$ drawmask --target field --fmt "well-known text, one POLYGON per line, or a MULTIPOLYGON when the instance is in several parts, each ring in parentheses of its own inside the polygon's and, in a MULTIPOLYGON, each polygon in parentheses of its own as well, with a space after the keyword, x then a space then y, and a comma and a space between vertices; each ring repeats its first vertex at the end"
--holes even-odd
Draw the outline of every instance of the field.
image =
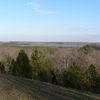
POLYGON ((95 95, 89 93, 87 94, 80 92, 70 89, 66 89, 58 86, 52 85, 51 84, 38 81, 33 80, 33 81, 31 80, 20 78, 8 75, 0 75, 0 100, 99 100, 100 98, 95 96, 95 95))

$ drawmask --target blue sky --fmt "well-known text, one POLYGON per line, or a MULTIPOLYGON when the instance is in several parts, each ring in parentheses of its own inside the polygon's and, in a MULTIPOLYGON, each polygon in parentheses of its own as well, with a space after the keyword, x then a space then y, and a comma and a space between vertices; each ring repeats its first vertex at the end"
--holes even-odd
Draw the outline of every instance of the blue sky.
POLYGON ((0 0, 0 41, 57 41, 84 42, 100 42, 100 0, 0 0))

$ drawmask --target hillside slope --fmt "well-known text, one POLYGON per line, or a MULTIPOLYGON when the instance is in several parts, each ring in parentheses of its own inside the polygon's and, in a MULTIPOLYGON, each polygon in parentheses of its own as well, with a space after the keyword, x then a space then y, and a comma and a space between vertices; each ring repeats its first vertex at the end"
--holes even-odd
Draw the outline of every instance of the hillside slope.
POLYGON ((45 83, 38 81, 34 81, 26 79, 16 77, 7 75, 1 75, 0 73, 0 100, 100 100, 100 98, 98 97, 92 96, 94 95, 90 96, 89 95, 74 91, 74 90, 67 89, 53 85, 49 84, 50 83, 45 83))

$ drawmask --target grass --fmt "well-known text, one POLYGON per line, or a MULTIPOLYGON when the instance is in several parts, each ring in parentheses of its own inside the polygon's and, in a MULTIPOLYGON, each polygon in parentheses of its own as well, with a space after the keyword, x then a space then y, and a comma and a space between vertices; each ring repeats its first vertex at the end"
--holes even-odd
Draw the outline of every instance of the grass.
POLYGON ((84 93, 74 90, 65 88, 50 84, 51 83, 48 83, 32 80, 16 77, 9 75, 0 75, 0 100, 100 100, 100 98, 95 96, 96 95, 89 93, 91 94, 84 93))

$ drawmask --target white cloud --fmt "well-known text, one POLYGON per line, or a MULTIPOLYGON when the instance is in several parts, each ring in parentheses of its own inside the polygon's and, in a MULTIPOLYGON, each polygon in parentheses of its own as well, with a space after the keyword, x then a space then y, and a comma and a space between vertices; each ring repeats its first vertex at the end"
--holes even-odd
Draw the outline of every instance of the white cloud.
POLYGON ((48 10, 44 9, 44 7, 43 7, 39 4, 31 2, 28 2, 26 5, 31 7, 33 11, 41 15, 51 15, 55 13, 55 12, 48 10))

